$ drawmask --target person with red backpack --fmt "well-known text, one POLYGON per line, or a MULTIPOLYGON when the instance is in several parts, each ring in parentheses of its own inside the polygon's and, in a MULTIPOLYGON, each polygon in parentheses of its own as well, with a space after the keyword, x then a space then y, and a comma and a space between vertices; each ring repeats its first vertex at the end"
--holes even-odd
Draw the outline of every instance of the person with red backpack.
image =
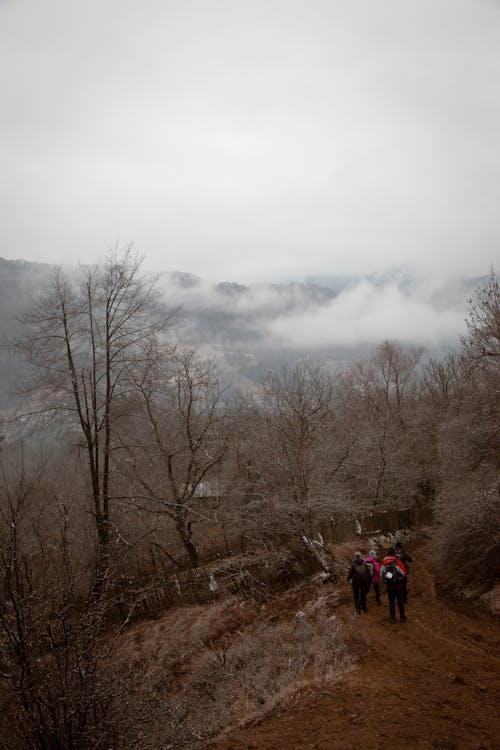
POLYGON ((399 560, 393 547, 387 549, 387 554, 382 561, 380 569, 380 574, 381 580, 385 583, 388 595, 390 616, 391 623, 396 623, 396 601, 397 603, 401 622, 406 622, 404 591, 404 585, 406 573, 403 563, 399 560))
POLYGON ((371 579, 369 569, 362 557, 361 552, 356 552, 354 561, 349 570, 347 581, 352 581, 352 586, 355 608, 359 614, 367 611, 366 601, 371 579))

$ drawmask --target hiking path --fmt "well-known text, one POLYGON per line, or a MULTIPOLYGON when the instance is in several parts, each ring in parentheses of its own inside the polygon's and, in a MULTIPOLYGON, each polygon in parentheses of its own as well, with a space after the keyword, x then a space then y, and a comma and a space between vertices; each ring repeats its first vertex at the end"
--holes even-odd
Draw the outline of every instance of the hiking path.
MULTIPOLYGON (((357 666, 340 680, 311 693, 297 696, 291 705, 280 708, 255 724, 240 729, 225 739, 210 746, 210 750, 377 750, 393 747, 403 747, 409 750, 500 750, 500 621, 477 607, 453 604, 437 595, 431 568, 416 556, 409 580, 408 622, 392 625, 389 620, 387 598, 384 593, 381 606, 375 606, 373 591, 369 595, 367 613, 358 616, 354 611, 350 586, 340 583, 340 595, 334 598, 336 615, 353 629, 358 661, 357 666)), ((304 597, 315 593, 305 587, 304 597)), ((316 592, 323 594, 326 586, 316 592)))

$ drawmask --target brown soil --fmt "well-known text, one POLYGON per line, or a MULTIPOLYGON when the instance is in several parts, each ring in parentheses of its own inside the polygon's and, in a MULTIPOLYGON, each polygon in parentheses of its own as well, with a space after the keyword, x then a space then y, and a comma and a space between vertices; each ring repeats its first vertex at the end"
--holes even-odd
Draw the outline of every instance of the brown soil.
MULTIPOLYGON (((254 725, 246 727, 212 746, 210 750, 307 750, 376 750, 389 748, 465 750, 500 750, 500 652, 499 645, 500 623, 482 610, 458 608, 437 597, 433 579, 424 564, 416 562, 411 573, 407 623, 389 623, 387 600, 378 608, 370 596, 368 613, 358 616, 354 615, 349 588, 344 584, 337 614, 346 621, 355 618, 360 663, 339 682, 295 700, 292 706, 284 707, 254 725)), ((312 592, 304 589, 304 598, 312 592)))

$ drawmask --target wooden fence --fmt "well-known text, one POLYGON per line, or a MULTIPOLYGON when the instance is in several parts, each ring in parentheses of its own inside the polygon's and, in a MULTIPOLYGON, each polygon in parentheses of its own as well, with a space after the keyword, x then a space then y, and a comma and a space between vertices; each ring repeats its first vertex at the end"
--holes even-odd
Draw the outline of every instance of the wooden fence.
MULTIPOLYGON (((271 593, 284 590, 300 580, 307 571, 294 565, 290 557, 278 557, 274 562, 250 559, 239 562, 225 561, 219 557, 196 568, 172 573, 156 574, 150 581, 146 588, 127 596, 118 607, 117 616, 122 618, 132 606, 134 619, 155 616, 175 605, 203 604, 227 593, 262 598, 271 593)), ((421 506, 403 509, 393 509, 363 514, 339 514, 333 517, 314 519, 312 526, 316 535, 320 532, 326 545, 337 544, 357 538, 393 534, 397 531, 426 525, 432 522, 432 510, 421 506)), ((234 549, 232 554, 239 554, 234 549)))
POLYGON ((222 565, 208 567, 200 566, 195 569, 177 572, 150 583, 147 589, 128 596, 118 607, 118 614, 122 620, 132 608, 132 619, 154 616, 175 605, 185 605, 202 604, 216 599, 223 595, 233 594, 262 599, 272 593, 285 590, 304 577, 304 571, 296 568, 283 559, 281 567, 274 562, 259 560, 226 566, 222 565))
POLYGON ((385 536, 395 533, 399 530, 415 528, 432 523, 433 515, 432 509, 427 506, 414 505, 410 508, 399 509, 395 508, 361 514, 338 514, 328 518, 316 519, 313 523, 313 528, 321 533, 326 543, 342 543, 358 536, 368 536, 380 534, 385 536))

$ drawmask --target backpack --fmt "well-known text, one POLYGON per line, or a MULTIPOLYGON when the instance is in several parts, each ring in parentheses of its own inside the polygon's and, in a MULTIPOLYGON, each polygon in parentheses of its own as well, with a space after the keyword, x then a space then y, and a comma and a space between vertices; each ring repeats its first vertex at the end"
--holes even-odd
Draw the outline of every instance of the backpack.
POLYGON ((383 582, 389 587, 393 587, 401 583, 404 576, 398 566, 396 561, 388 563, 384 565, 383 582))
POLYGON ((356 582, 361 585, 364 584, 368 584, 370 581, 370 574, 369 569, 366 563, 362 562, 363 563, 354 563, 354 573, 353 577, 356 582))
POLYGON ((372 562, 366 561, 365 560, 365 565, 367 566, 370 577, 372 577, 374 572, 374 567, 372 562))
POLYGON ((398 558, 402 563, 405 569, 407 575, 410 571, 410 567, 409 563, 414 561, 413 560, 413 559, 408 556, 406 552, 402 551, 398 553, 396 553, 396 554, 398 558))

